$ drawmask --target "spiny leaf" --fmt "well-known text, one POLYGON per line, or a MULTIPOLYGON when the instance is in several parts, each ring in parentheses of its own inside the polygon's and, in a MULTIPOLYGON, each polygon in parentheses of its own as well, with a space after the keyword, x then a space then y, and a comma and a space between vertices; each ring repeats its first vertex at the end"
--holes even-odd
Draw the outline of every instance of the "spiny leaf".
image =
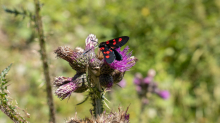
POLYGON ((9 71, 12 65, 11 63, 10 65, 1 72, 1 78, 3 78, 4 79, 3 82, 5 79, 4 78, 9 71))

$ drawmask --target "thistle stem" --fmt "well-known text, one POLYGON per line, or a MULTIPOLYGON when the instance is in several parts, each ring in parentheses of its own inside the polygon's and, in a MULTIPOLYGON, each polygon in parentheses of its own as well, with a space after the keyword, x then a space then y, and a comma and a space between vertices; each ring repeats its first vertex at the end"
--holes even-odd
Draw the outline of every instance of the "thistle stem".
POLYGON ((95 108, 94 106, 95 117, 96 117, 101 114, 102 114, 103 110, 103 97, 102 99, 103 92, 101 91, 100 90, 99 86, 100 88, 100 84, 98 84, 98 88, 94 90, 96 90, 96 95, 94 99, 95 101, 95 108))
POLYGON ((41 17, 39 13, 40 11, 40 4, 39 0, 34 0, 35 6, 35 17, 36 15, 35 21, 38 33, 40 46, 41 49, 40 50, 41 58, 43 66, 45 79, 46 81, 47 98, 47 102, 49 107, 49 121, 55 123, 55 115, 53 99, 52 93, 52 89, 50 81, 49 70, 49 66, 47 62, 47 59, 46 50, 44 37, 43 28, 41 17))
POLYGON ((93 112, 95 117, 100 116, 98 115, 102 114, 103 110, 103 93, 100 83, 99 78, 99 74, 97 77, 96 73, 95 75, 93 71, 89 70, 88 71, 89 77, 88 75, 90 82, 91 85, 92 83, 92 89, 90 89, 90 95, 89 95, 92 101, 93 108, 93 112))

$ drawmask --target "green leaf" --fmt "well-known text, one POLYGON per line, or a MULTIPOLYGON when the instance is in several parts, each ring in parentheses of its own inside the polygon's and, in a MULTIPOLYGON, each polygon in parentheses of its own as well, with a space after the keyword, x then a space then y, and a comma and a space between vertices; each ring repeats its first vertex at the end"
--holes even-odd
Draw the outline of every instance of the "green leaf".
POLYGON ((2 77, 6 75, 10 69, 12 65, 11 63, 9 66, 2 71, 1 76, 2 77))
POLYGON ((7 93, 3 92, 4 93, 0 93, 1 96, 7 95, 7 93))

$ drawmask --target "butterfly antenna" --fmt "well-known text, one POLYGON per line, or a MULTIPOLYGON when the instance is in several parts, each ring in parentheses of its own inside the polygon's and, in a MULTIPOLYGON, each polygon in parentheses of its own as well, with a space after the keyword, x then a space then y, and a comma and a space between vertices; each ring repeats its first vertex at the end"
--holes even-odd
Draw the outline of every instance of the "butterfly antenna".
MULTIPOLYGON (((90 48, 90 49, 84 52, 83 55, 84 55, 89 52, 89 51, 93 49, 93 48, 90 48)), ((97 43, 98 45, 97 44, 94 48, 96 48, 99 44, 97 41, 93 40, 90 40, 97 43)))
POLYGON ((96 41, 94 40, 90 40, 94 42, 95 42, 99 45, 100 44, 96 41))
POLYGON ((89 52, 89 51, 93 49, 94 48, 92 48, 88 50, 83 53, 83 55, 84 55, 89 52))

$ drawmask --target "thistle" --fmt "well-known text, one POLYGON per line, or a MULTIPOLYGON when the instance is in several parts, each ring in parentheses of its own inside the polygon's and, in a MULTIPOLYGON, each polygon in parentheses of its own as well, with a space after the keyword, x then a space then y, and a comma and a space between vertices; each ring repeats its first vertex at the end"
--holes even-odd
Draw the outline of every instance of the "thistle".
MULTIPOLYGON (((8 89, 9 83, 9 82, 6 78, 6 76, 8 73, 10 69, 12 64, 11 63, 8 67, 3 70, 0 74, 0 96, 1 94, 0 99, 0 110, 8 116, 13 122, 19 123, 23 122, 21 123, 28 123, 28 122, 25 117, 25 116, 22 116, 20 112, 21 110, 22 109, 18 107, 16 103, 16 105, 13 104, 13 100, 12 99, 9 95, 10 93, 8 89)), ((24 109, 23 112, 24 112, 26 116, 26 117, 30 118, 30 114, 28 114, 24 109)), ((15 102, 17 103, 16 99, 15 102)))
POLYGON ((140 73, 136 73, 133 81, 136 86, 136 90, 138 95, 141 100, 143 105, 145 105, 149 103, 148 99, 149 97, 149 95, 154 94, 158 95, 160 97, 165 100, 169 98, 170 95, 168 91, 159 89, 157 84, 158 83, 154 82, 154 77, 156 74, 155 70, 151 69, 148 72, 147 78, 146 76, 144 79, 140 73))
POLYGON ((54 93, 62 100, 70 96, 73 92, 78 93, 82 93, 88 90, 90 95, 86 98, 83 102, 89 97, 92 101, 93 108, 92 110, 95 117, 99 116, 103 111, 104 93, 107 89, 111 89, 112 85, 119 83, 123 79, 125 71, 127 71, 133 66, 134 66, 137 60, 135 57, 131 56, 132 54, 128 52, 128 45, 122 52, 119 48, 115 49, 122 55, 122 60, 120 61, 115 60, 113 63, 109 64, 103 58, 102 54, 99 49, 99 54, 95 54, 94 50, 97 45, 98 40, 94 34, 91 34, 86 38, 85 43, 86 45, 84 49, 77 47, 73 50, 68 47, 58 47, 55 51, 57 57, 66 60, 72 68, 76 71, 76 75, 72 77, 66 77, 60 76, 55 78, 54 82, 54 86, 58 88, 54 93))
MULTIPOLYGON (((141 101, 140 114, 142 114, 144 110, 146 105, 149 104, 149 98, 152 94, 156 94, 157 95, 163 99, 165 100, 169 98, 170 94, 169 91, 159 89, 157 84, 154 80, 154 76, 156 75, 156 71, 152 69, 151 68, 148 72, 147 78, 146 76, 144 79, 141 73, 136 73, 134 78, 133 82, 136 86, 136 90, 139 98, 141 101)), ((141 117, 139 117, 139 122, 141 122, 141 117)))

